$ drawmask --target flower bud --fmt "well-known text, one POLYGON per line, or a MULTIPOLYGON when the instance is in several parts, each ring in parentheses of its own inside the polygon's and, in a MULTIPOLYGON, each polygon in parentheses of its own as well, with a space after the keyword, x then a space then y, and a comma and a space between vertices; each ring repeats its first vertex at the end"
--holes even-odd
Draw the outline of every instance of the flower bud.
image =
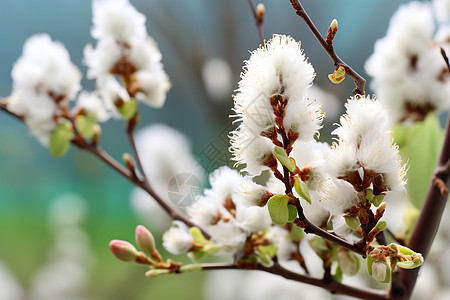
POLYGON ((259 23, 262 23, 264 19, 265 13, 265 7, 263 3, 258 3, 258 5, 256 7, 256 16, 259 23))
POLYGON ((148 229, 141 225, 136 226, 135 234, 135 238, 138 245, 141 249, 141 250, 150 255, 154 257, 157 252, 158 254, 157 248, 156 250, 155 242, 154 238, 152 234, 148 229))
POLYGON ((126 241, 120 240, 113 240, 109 243, 109 247, 113 254, 119 259, 123 261, 135 261, 137 257, 138 258, 139 254, 135 247, 130 243, 126 241))
POLYGON ((383 283, 386 283, 390 281, 390 269, 386 262, 384 262, 380 260, 374 260, 372 263, 372 277, 376 280, 383 283))
POLYGON ((328 31, 326 39, 326 42, 330 44, 333 40, 337 32, 338 28, 338 23, 336 19, 333 19, 333 20, 330 25, 328 31))

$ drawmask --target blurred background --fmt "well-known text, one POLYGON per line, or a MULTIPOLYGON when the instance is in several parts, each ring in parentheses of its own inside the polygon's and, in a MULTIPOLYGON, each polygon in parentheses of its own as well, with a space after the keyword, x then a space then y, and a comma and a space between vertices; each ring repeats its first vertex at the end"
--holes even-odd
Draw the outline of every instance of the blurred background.
MULTIPOLYGON (((111 239, 133 240, 135 225, 142 223, 147 225, 153 222, 136 215, 130 203, 132 185, 90 155, 73 148, 63 158, 55 158, 32 137, 21 123, 4 113, 0 113, 0 290, 8 288, 20 299, 67 299, 50 297, 44 292, 62 280, 66 285, 62 289, 73 295, 72 299, 202 299, 208 295, 204 293, 203 282, 207 275, 198 273, 150 279, 143 276, 146 268, 118 262, 106 247, 111 239)), ((227 155, 228 146, 222 137, 230 130, 231 96, 238 83, 244 60, 249 58, 249 51, 256 49, 259 43, 255 24, 247 0, 210 1, 206 0, 130 0, 132 4, 147 17, 147 30, 158 43, 163 56, 163 63, 172 83, 165 106, 159 110, 141 106, 141 129, 150 124, 163 123, 185 134, 191 143, 193 153, 208 173, 218 166, 204 160, 203 154, 212 144, 220 154, 227 155)), ((33 34, 47 32, 53 39, 65 43, 73 61, 84 73, 83 50, 87 43, 95 43, 90 35, 91 19, 91 2, 75 0, 17 0, 0 3, 0 97, 7 97, 11 90, 10 69, 21 54, 24 41, 33 34)), ((306 0, 302 3, 320 31, 324 34, 333 18, 339 21, 339 29, 334 45, 340 57, 366 78, 363 66, 365 61, 373 51, 374 42, 385 35, 390 17, 403 1, 348 1, 306 0)), ((268 39, 275 33, 288 34, 301 41, 306 54, 318 73, 314 83, 335 96, 318 97, 318 101, 323 101, 327 119, 321 138, 328 141, 330 129, 343 109, 342 103, 351 95, 354 85, 350 78, 338 85, 333 85, 326 76, 334 71, 331 61, 287 1, 266 1, 266 17, 263 25, 264 37, 268 39)), ((110 121, 103 126, 102 146, 118 160, 124 152, 130 151, 121 121, 110 121)), ((94 82, 83 79, 83 89, 94 90, 94 82)), ((227 157, 221 162, 230 164, 227 157)), ((152 230, 157 234, 160 227, 152 230)))

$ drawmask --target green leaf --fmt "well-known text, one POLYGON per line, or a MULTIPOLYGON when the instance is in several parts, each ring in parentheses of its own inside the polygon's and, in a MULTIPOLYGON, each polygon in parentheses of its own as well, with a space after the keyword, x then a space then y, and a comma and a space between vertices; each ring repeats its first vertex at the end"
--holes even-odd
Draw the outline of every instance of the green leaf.
POLYGON ((444 133, 443 129, 440 127, 438 119, 434 113, 429 113, 424 121, 414 123, 411 127, 399 126, 395 127, 393 131, 394 139, 399 146, 401 156, 403 161, 408 161, 409 165, 409 169, 407 173, 408 184, 406 185, 408 198, 415 207, 420 209, 425 198, 436 163, 440 153, 441 146, 443 141, 444 133))
POLYGON ((198 227, 191 227, 189 230, 195 242, 199 244, 204 245, 208 243, 208 240, 204 237, 202 233, 198 227))
POLYGON ((288 205, 288 222, 292 222, 291 223, 297 218, 297 208, 293 205, 288 205))
POLYGON ((423 259, 422 255, 418 254, 416 258, 413 260, 412 261, 410 260, 401 261, 397 262, 397 266, 404 269, 413 269, 418 267, 422 265, 423 263, 423 259))
POLYGON ((384 193, 376 196, 371 200, 371 202, 375 207, 377 207, 381 204, 385 197, 384 193))
POLYGON ((125 119, 125 120, 129 120, 136 114, 138 109, 137 102, 135 98, 130 98, 129 101, 123 102, 122 106, 117 108, 119 112, 125 119))
POLYGON ((296 171, 296 167, 289 158, 284 148, 278 146, 274 146, 273 150, 273 154, 282 165, 289 169, 289 171, 294 172, 296 171))
POLYGON ((294 188, 298 195, 310 204, 311 204, 311 200, 308 188, 305 182, 304 182, 296 176, 295 177, 294 188))
POLYGON ((211 242, 210 242, 204 246, 202 250, 204 252, 210 254, 214 254, 220 251, 221 249, 221 247, 211 242))
POLYGON ((303 229, 296 225, 293 225, 291 229, 291 240, 295 242, 298 242, 302 240, 304 236, 304 232, 303 229))
POLYGON ((259 245, 257 248, 257 250, 261 253, 266 255, 272 259, 276 254, 278 250, 278 247, 275 245, 259 245))
POLYGON ((308 241, 311 247, 320 258, 325 259, 325 258, 328 254, 330 251, 326 244, 322 238, 316 236, 308 241))
POLYGON ((341 283, 343 279, 343 273, 341 267, 340 269, 340 265, 339 267, 338 265, 336 269, 333 277, 336 282, 341 283))
POLYGON ((73 127, 69 121, 60 122, 52 132, 50 137, 49 150, 52 155, 57 156, 61 156, 65 154, 69 148, 71 143, 71 139, 73 131, 73 127))
POLYGON ((90 113, 85 116, 86 115, 78 115, 75 120, 76 127, 77 129, 85 139, 91 139, 95 132, 95 126, 97 123, 96 117, 94 114, 90 113))
POLYGON ((267 205, 269 212, 270 215, 273 223, 281 226, 286 224, 288 220, 289 216, 288 206, 289 198, 289 197, 285 195, 279 194, 280 195, 275 195, 270 198, 267 205))
POLYGON ((348 227, 352 229, 353 231, 357 231, 359 228, 360 224, 360 220, 356 217, 344 217, 346 223, 348 227))
POLYGON ((341 82, 345 79, 345 73, 346 75, 345 69, 343 66, 339 66, 337 70, 335 70, 333 74, 329 74, 328 77, 332 83, 337 84, 341 82))

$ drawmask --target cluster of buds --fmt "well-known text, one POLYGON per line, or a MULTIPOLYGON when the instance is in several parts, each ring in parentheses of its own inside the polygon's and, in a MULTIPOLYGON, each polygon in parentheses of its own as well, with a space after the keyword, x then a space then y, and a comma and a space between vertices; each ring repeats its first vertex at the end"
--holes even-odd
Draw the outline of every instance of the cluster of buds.
POLYGON ((153 277, 164 274, 179 272, 182 265, 169 259, 164 262, 156 247, 154 238, 150 231, 142 225, 138 225, 136 228, 135 235, 136 242, 142 251, 138 251, 131 243, 121 240, 113 240, 109 243, 109 247, 113 254, 120 260, 128 262, 133 262, 140 264, 149 265, 150 270, 146 272, 146 276, 153 277))
POLYGON ((419 267, 423 262, 423 258, 421 254, 417 253, 406 247, 395 244, 391 244, 387 246, 377 246, 367 252, 367 266, 369 275, 378 281, 384 283, 390 282, 391 274, 396 266, 405 269, 411 269, 419 267))

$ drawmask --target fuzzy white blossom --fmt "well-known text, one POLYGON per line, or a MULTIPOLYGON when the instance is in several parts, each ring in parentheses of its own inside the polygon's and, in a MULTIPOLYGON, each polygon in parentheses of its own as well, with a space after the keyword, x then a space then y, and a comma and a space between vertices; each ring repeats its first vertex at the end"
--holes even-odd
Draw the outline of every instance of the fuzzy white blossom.
POLYGON ((267 202, 267 201, 273 194, 264 187, 250 180, 247 180, 241 184, 236 188, 236 192, 241 199, 244 205, 251 206, 264 206, 267 202))
POLYGON ((105 122, 110 118, 110 114, 106 107, 107 105, 97 92, 88 92, 84 91, 79 94, 76 107, 84 111, 89 114, 93 114, 98 122, 105 122))
POLYGON ((422 113, 433 110, 440 111, 447 110, 450 106, 448 95, 450 91, 450 80, 443 75, 446 65, 439 52, 439 48, 433 41, 434 25, 431 4, 422 2, 413 1, 401 6, 392 18, 386 36, 376 42, 374 52, 365 65, 366 71, 373 79, 371 85, 381 101, 387 104, 391 117, 396 122, 423 118, 422 113))
POLYGON ((246 61, 237 92, 234 98, 234 111, 240 124, 238 128, 231 133, 231 151, 237 164, 246 164, 245 171, 252 175, 257 175, 262 171, 267 168, 271 158, 271 138, 276 137, 276 131, 283 129, 285 134, 291 138, 306 141, 312 140, 320 128, 323 116, 320 106, 316 101, 307 97, 307 90, 310 86, 315 75, 312 65, 308 63, 299 43, 289 36, 281 35, 275 35, 270 40, 258 49, 252 52, 250 58, 246 61))
MULTIPOLYGON (((250 179, 242 177, 238 172, 227 167, 221 167, 213 172, 210 176, 210 180, 211 188, 204 191, 204 195, 200 196, 198 200, 193 205, 188 208, 188 214, 191 220, 206 230, 212 236, 212 240, 223 250, 218 255, 230 258, 242 255, 242 248, 247 237, 255 233, 269 229, 272 223, 267 208, 261 207, 248 206, 248 199, 244 198, 242 193, 244 189, 249 187, 254 188, 256 184, 252 183, 250 179)), ((257 185, 257 190, 265 194, 266 190, 262 187, 257 185)))
POLYGON ((340 127, 336 129, 333 133, 338 136, 338 145, 336 142, 328 158, 329 164, 328 170, 333 176, 341 178, 357 172, 363 182, 366 176, 381 174, 383 182, 381 188, 384 190, 403 190, 405 182, 404 178, 405 174, 405 166, 401 166, 401 160, 399 155, 398 146, 394 144, 392 138, 387 130, 388 126, 388 122, 387 113, 380 102, 367 96, 359 97, 349 99, 346 105, 347 113, 340 118, 340 127))
MULTIPOLYGON (((84 52, 85 62, 88 67, 88 78, 100 80, 108 83, 114 75, 125 77, 125 89, 148 105, 154 107, 160 107, 164 104, 167 92, 171 86, 168 77, 163 68, 161 61, 162 56, 155 41, 148 35, 145 25, 146 19, 144 15, 140 13, 126 0, 94 0, 92 5, 93 13, 93 20, 92 35, 97 41, 97 46, 87 45, 84 52)), ((101 90, 105 85, 98 82, 98 86, 101 90)), ((110 99, 114 101, 118 99, 110 99)))
POLYGON ((233 160, 235 160, 237 165, 245 165, 244 171, 251 175, 259 175, 262 171, 270 169, 266 164, 274 159, 272 152, 273 148, 273 144, 269 139, 260 137, 250 130, 245 123, 241 123, 239 127, 234 131, 230 133, 230 142, 231 144, 230 151, 233 155, 233 160))
POLYGON ((188 227, 183 223, 179 221, 174 221, 172 227, 167 231, 163 235, 163 245, 166 250, 173 254, 183 254, 187 253, 189 249, 193 246, 193 238, 190 232, 188 227))
POLYGON ((329 210, 332 215, 339 215, 343 214, 352 207, 358 205, 360 201, 357 193, 351 184, 344 180, 331 178, 328 180, 323 182, 320 191, 322 195, 322 204, 329 210))
POLYGON ((27 40, 24 46, 22 55, 15 64, 12 70, 13 86, 13 90, 11 95, 8 100, 8 109, 17 114, 22 115, 32 134, 44 145, 48 145, 51 132, 57 126, 55 121, 61 115, 61 107, 68 105, 68 101, 74 98, 80 87, 81 73, 77 68, 70 60, 69 54, 62 43, 52 41, 48 35, 43 34, 33 36, 27 40))

